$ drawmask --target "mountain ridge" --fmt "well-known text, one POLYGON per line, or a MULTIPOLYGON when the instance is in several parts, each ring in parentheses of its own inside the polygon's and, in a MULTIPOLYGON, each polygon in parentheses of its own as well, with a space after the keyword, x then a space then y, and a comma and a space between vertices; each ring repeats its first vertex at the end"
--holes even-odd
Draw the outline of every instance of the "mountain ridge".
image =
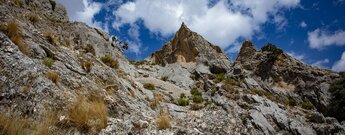
POLYGON ((291 57, 275 46, 270 44, 259 50, 249 41, 244 42, 236 59, 232 64, 221 48, 210 43, 197 33, 193 32, 183 23, 171 41, 167 42, 160 50, 141 62, 129 61, 123 53, 118 40, 112 41, 107 33, 79 22, 70 22, 63 6, 50 0, 33 0, 26 3, 15 0, 0 2, 0 134, 98 134, 102 135, 117 134, 263 134, 267 135, 280 134, 308 135, 313 134, 345 134, 345 123, 329 115, 327 111, 329 103, 332 97, 328 87, 341 76, 337 73, 309 66, 291 57))

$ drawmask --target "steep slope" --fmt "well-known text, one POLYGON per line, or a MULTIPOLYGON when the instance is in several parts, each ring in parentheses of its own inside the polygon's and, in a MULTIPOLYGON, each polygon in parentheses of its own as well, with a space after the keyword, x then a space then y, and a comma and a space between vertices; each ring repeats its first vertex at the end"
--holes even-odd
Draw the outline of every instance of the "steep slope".
POLYGON ((256 50, 255 46, 249 41, 245 41, 242 46, 242 47, 234 64, 234 74, 241 74, 241 72, 245 72, 245 76, 250 76, 257 77, 257 79, 270 86, 268 89, 273 86, 278 89, 268 90, 272 92, 274 91, 288 95, 299 95, 297 100, 304 101, 304 102, 311 101, 316 108, 323 113, 327 113, 327 107, 329 103, 330 96, 330 92, 328 90, 331 83, 337 78, 339 78, 339 74, 332 71, 326 69, 322 69, 308 65, 292 57, 285 53, 280 49, 271 44, 269 44, 261 48, 261 50, 256 50))
POLYGON ((162 49, 154 53, 150 56, 146 60, 150 61, 154 63, 164 65, 173 63, 177 63, 181 64, 186 63, 203 64, 210 67, 211 72, 216 73, 224 73, 230 69, 230 61, 227 56, 221 48, 206 41, 203 37, 196 33, 191 31, 183 22, 180 28, 175 35, 172 40, 168 42, 164 45, 162 49))
POLYGON ((183 24, 172 40, 165 45, 162 49, 148 58, 149 62, 129 62, 119 48, 119 44, 109 41, 109 35, 98 29, 92 28, 83 23, 69 21, 63 6, 51 0, 7 0, 0 2, 0 134, 99 134, 103 135, 116 134, 269 134, 293 134, 297 135, 324 134, 345 134, 345 123, 339 123, 335 118, 322 116, 312 105, 318 106, 309 97, 296 91, 299 87, 307 89, 311 94, 319 95, 314 98, 326 103, 327 99, 320 99, 328 92, 323 92, 332 79, 337 78, 337 73, 308 66, 271 47, 259 51, 249 42, 245 42, 233 66, 222 49, 209 43, 196 33, 192 32, 183 24), (311 106, 299 104, 309 100, 313 102, 311 106), (297 86, 299 80, 303 80, 305 85, 297 86))

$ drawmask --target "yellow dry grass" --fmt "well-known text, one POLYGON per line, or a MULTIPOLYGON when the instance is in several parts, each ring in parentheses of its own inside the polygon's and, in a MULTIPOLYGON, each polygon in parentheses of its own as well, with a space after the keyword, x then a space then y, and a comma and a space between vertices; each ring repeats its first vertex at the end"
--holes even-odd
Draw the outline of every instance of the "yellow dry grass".
POLYGON ((89 130, 93 128, 97 131, 99 131, 107 126, 107 117, 108 115, 105 103, 104 102, 103 98, 99 97, 86 98, 81 96, 78 96, 68 109, 68 114, 70 122, 81 130, 89 130))

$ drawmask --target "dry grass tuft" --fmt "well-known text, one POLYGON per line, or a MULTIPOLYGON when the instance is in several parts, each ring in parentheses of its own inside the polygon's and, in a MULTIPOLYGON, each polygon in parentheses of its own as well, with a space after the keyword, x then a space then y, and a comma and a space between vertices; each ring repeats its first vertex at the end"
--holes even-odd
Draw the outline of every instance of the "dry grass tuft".
POLYGON ((116 59, 109 55, 106 55, 101 58, 101 59, 103 63, 112 68, 117 69, 119 68, 119 63, 116 59))
POLYGON ((29 17, 30 22, 34 25, 37 24, 38 20, 39 22, 39 17, 37 15, 31 14, 29 17))
POLYGON ((51 128, 49 127, 56 125, 58 122, 58 117, 57 112, 49 111, 45 114, 45 116, 42 120, 37 122, 35 126, 36 126, 35 129, 35 135, 49 135, 53 134, 49 129, 51 128))
POLYGON ((91 71, 93 64, 91 61, 82 61, 82 67, 85 71, 89 73, 91 71))
POLYGON ((55 39, 53 33, 49 31, 48 31, 44 33, 44 38, 45 36, 47 40, 50 44, 55 45, 55 39))
POLYGON ((159 107, 160 103, 163 99, 161 95, 157 93, 154 93, 154 99, 150 101, 150 107, 153 109, 157 109, 155 108, 159 107))
POLYGON ((159 130, 164 129, 170 128, 171 126, 171 120, 168 114, 164 113, 162 113, 161 115, 160 113, 160 117, 159 115, 156 121, 157 127, 159 130))
POLYGON ((25 84, 22 88, 22 92, 26 95, 28 95, 30 91, 30 86, 26 85, 25 84))
POLYGON ((0 134, 11 135, 25 135, 29 131, 30 125, 31 122, 27 119, 15 117, 11 117, 7 116, 6 115, 1 113, 0 116, 0 134))
POLYGON ((97 131, 99 131, 107 126, 107 117, 108 115, 105 103, 104 104, 103 98, 99 97, 86 98, 81 96, 80 96, 76 98, 75 102, 72 103, 68 110, 68 115, 70 120, 73 125, 77 127, 81 130, 87 130, 94 129, 97 131))
POLYGON ((85 53, 90 53, 95 56, 96 56, 96 52, 92 45, 88 44, 85 48, 84 46, 85 53))
POLYGON ((57 72, 53 71, 49 71, 46 73, 46 77, 52 81, 52 82, 57 83, 59 79, 59 74, 57 72))
POLYGON ((7 26, 8 27, 3 28, 2 31, 10 38, 13 43, 17 45, 20 51, 26 55, 29 56, 30 52, 30 48, 25 44, 24 44, 22 35, 16 22, 14 20, 10 22, 9 22, 7 26))

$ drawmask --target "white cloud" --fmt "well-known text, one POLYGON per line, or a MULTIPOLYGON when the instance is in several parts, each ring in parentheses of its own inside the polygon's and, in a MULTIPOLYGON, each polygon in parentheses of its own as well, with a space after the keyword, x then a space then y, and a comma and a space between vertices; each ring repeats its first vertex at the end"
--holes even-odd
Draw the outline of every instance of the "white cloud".
POLYGON ((287 52, 287 54, 301 61, 304 61, 305 59, 305 55, 303 54, 298 54, 293 51, 289 52, 287 52))
POLYGON ((89 0, 57 0, 57 1, 65 6, 69 17, 71 21, 78 21, 83 22, 93 27, 99 28, 108 32, 107 24, 105 23, 98 22, 94 20, 94 16, 101 10, 102 6, 102 4, 97 2, 93 2, 89 0))
POLYGON ((205 37, 205 38, 211 42, 221 46, 222 48, 226 48, 236 42, 240 38, 250 39, 256 32, 260 32, 261 25, 267 22, 272 17, 274 23, 283 26, 287 24, 286 20, 282 15, 283 9, 289 9, 298 6, 300 0, 268 0, 264 1, 242 0, 236 0, 230 1, 220 0, 211 7, 208 6, 208 0, 137 0, 123 4, 112 13, 116 16, 116 20, 113 24, 113 27, 117 29, 126 24, 134 24, 140 20, 151 32, 166 36, 173 34, 177 31, 182 22, 185 22, 189 27, 189 28, 205 37))
POLYGON ((141 50, 140 49, 142 45, 141 46, 141 42, 139 36, 140 36, 139 31, 139 26, 138 26, 135 24, 134 23, 128 31, 128 34, 132 40, 133 41, 127 41, 129 44, 129 50, 130 52, 134 52, 137 55, 141 53, 141 50))
POLYGON ((325 30, 317 29, 311 32, 308 32, 308 36, 309 46, 311 48, 318 49, 320 50, 328 46, 334 45, 341 46, 345 45, 345 31, 341 30, 336 31, 333 33, 331 33, 325 30))
POLYGON ((320 60, 315 62, 310 65, 315 66, 323 68, 328 68, 323 64, 325 64, 329 63, 329 59, 322 59, 324 60, 320 60))
POLYGON ((305 21, 303 21, 300 23, 300 27, 304 28, 308 26, 307 25, 305 21))
POLYGON ((332 70, 340 72, 343 71, 345 71, 345 50, 342 54, 341 59, 339 61, 335 62, 336 63, 332 66, 332 70))

